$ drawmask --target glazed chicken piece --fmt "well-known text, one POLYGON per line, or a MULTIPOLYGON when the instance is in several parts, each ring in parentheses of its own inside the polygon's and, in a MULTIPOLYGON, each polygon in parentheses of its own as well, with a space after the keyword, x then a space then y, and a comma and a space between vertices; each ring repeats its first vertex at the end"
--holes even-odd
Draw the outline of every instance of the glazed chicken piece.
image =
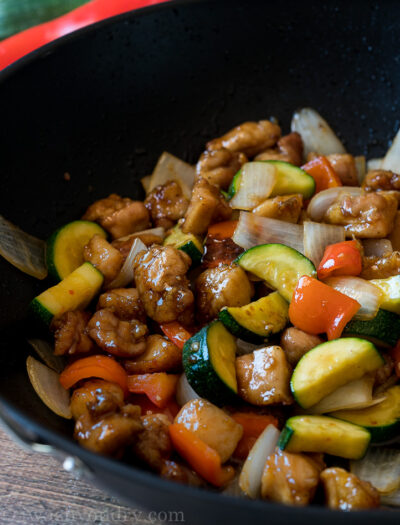
POLYGON ((117 250, 109 243, 99 235, 95 235, 84 248, 84 260, 89 262, 95 266, 104 276, 104 285, 107 286, 118 274, 123 264, 123 258, 119 251, 117 250))
POLYGON ((166 460, 168 460, 172 452, 172 443, 169 434, 168 428, 171 423, 167 416, 163 414, 152 414, 141 417, 142 429, 138 434, 133 446, 133 451, 135 455, 156 472, 160 472, 162 469, 166 460))
POLYGON ((362 186, 364 190, 368 192, 381 191, 389 191, 393 190, 396 191, 400 191, 400 174, 395 173, 391 171, 387 170, 377 169, 379 170, 373 170, 368 172, 363 182, 362 186))
POLYGON ((87 382, 80 388, 74 391, 71 398, 71 410, 73 417, 76 421, 74 437, 80 444, 91 451, 113 456, 120 456, 125 448, 133 443, 136 436, 142 428, 140 417, 140 408, 132 405, 124 405, 124 396, 121 388, 116 384, 100 380, 92 380, 87 382))
POLYGON ((143 305, 139 297, 138 291, 134 288, 116 288, 100 295, 97 305, 97 310, 106 309, 112 312, 121 320, 130 320, 135 319, 144 323, 146 320, 146 315, 144 311, 143 305))
POLYGON ((359 186, 356 165, 354 157, 350 154, 332 154, 327 156, 327 158, 332 167, 344 186, 359 186))
POLYGON ((396 251, 400 251, 400 213, 398 210, 397 212, 394 221, 394 226, 392 231, 388 238, 391 241, 393 250, 396 251))
POLYGON ((395 364, 393 359, 390 355, 385 353, 381 351, 381 355, 385 362, 382 366, 375 371, 375 377, 374 388, 385 384, 388 379, 392 376, 394 372, 395 364))
POLYGON ((155 187, 147 196, 144 202, 145 205, 150 214, 151 220, 156 227, 163 227, 167 229, 171 228, 177 220, 183 218, 187 210, 189 203, 188 199, 183 194, 181 186, 178 182, 172 180, 155 187))
POLYGON ((195 291, 197 311, 201 320, 207 322, 217 317, 221 309, 225 306, 243 306, 250 303, 254 290, 245 272, 238 266, 221 265, 206 270, 200 274, 195 283, 195 291))
POLYGON ((295 327, 289 327, 283 331, 280 342, 285 354, 287 360, 292 367, 296 366, 296 365, 303 355, 316 346, 322 343, 323 341, 319 336, 315 335, 309 334, 295 327))
POLYGON ((303 204, 303 198, 301 194, 292 194, 294 195, 277 196, 266 200, 252 210, 252 213, 264 217, 273 218, 275 219, 292 223, 297 223, 299 219, 303 204))
POLYGON ((149 214, 143 202, 139 201, 134 201, 129 198, 123 198, 116 194, 112 194, 108 197, 97 201, 90 206, 85 213, 82 218, 86 220, 98 222, 105 230, 109 232, 113 239, 116 239, 130 234, 134 232, 144 230, 149 227, 150 223, 149 214))
POLYGON ((150 230, 146 230, 142 232, 138 232, 122 238, 112 241, 112 246, 118 250, 122 256, 124 262, 128 255, 136 238, 138 238, 147 246, 151 246, 153 244, 163 244, 163 237, 150 232, 150 230))
POLYGON ((277 502, 299 506, 304 506, 310 503, 314 496, 319 480, 320 474, 324 466, 322 459, 318 457, 314 458, 305 454, 291 453, 277 449, 274 453, 267 458, 262 475, 261 486, 261 494, 262 498, 277 502))
POLYGON ((158 372, 167 372, 180 371, 182 367, 182 350, 166 338, 157 334, 149 335, 146 341, 146 348, 143 354, 134 360, 125 360, 124 366, 129 374, 142 374, 158 372))
POLYGON ((195 183, 192 192, 191 200, 185 216, 185 220, 182 227, 183 233, 192 233, 196 235, 200 235, 205 233, 211 223, 227 220, 231 217, 232 210, 218 188, 203 178, 198 178, 195 183))
POLYGON ((93 316, 87 326, 88 333, 98 346, 108 353, 121 357, 134 357, 140 355, 145 351, 146 347, 145 337, 148 331, 147 326, 135 319, 128 321, 121 320, 111 311, 107 309, 103 309, 97 311, 93 316))
POLYGON ((291 163, 297 166, 301 165, 303 161, 303 142, 300 134, 296 132, 291 133, 278 139, 277 147, 268 149, 257 155, 254 160, 258 161, 267 160, 279 160, 291 163))
POLYGON ((163 246, 153 245, 146 252, 142 252, 137 255, 134 262, 134 267, 136 286, 141 300, 147 315, 158 323, 163 323, 177 320, 184 325, 190 325, 192 321, 194 302, 193 292, 189 288, 189 283, 186 274, 191 264, 191 259, 186 253, 171 246, 163 246))
POLYGON ((286 405, 291 404, 293 401, 290 391, 289 385, 291 374, 291 369, 287 361, 284 353, 281 347, 277 346, 270 346, 264 348, 258 349, 251 353, 240 356, 236 358, 236 370, 238 385, 238 393, 244 400, 253 405, 264 406, 279 403, 286 405))
POLYGON ((207 268, 214 268, 222 264, 231 265, 236 258, 245 250, 236 244, 231 238, 218 238, 207 235, 206 241, 204 247, 204 251, 202 259, 202 267, 207 268))
POLYGON ((358 238, 384 238, 392 231, 395 217, 397 210, 397 199, 392 193, 386 192, 377 193, 373 192, 354 197, 347 194, 341 194, 336 201, 328 209, 325 214, 323 221, 331 224, 342 225, 348 235, 354 234, 358 238))
POLYGON ((250 157, 256 155, 262 151, 275 145, 280 137, 281 133, 280 127, 276 124, 267 120, 263 120, 256 122, 245 122, 237 126, 222 136, 208 142, 206 146, 208 150, 217 150, 225 148, 233 152, 241 152, 250 157))
POLYGON ((225 148, 202 152, 196 167, 196 173, 198 178, 204 178, 207 182, 220 188, 226 190, 229 186, 234 176, 237 172, 247 160, 247 156, 240 152, 232 152, 225 148))
POLYGON ((184 405, 175 418, 175 423, 180 423, 215 450, 217 451, 221 458, 222 463, 226 462, 231 456, 243 434, 243 427, 222 410, 205 399, 193 399, 184 405))
POLYGON ((54 355, 63 355, 67 354, 71 355, 90 352, 94 347, 93 341, 90 338, 87 333, 87 324, 91 316, 90 312, 76 311, 65 312, 60 318, 53 319, 51 327, 54 332, 55 344, 54 355))
POLYGON ((182 463, 176 461, 168 460, 164 460, 161 470, 160 474, 162 478, 179 483, 187 485, 201 487, 206 485, 204 481, 193 471, 188 467, 182 463))
POLYGON ((347 511, 374 508, 379 507, 380 501, 379 493, 369 482, 363 481, 353 474, 341 468, 328 468, 323 471, 320 477, 324 487, 326 497, 326 501, 330 509, 338 509, 347 511))
POLYGON ((386 256, 378 257, 369 256, 362 259, 363 265, 362 271, 360 277, 364 279, 378 279, 385 278, 400 274, 400 252, 395 251, 386 256))

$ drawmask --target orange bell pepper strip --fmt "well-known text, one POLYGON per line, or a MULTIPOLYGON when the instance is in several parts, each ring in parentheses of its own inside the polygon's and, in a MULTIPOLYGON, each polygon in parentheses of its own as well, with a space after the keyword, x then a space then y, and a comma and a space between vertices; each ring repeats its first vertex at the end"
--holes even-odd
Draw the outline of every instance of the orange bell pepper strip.
POLYGON ((345 241, 330 245, 326 247, 323 257, 318 267, 317 272, 318 278, 322 280, 330 276, 340 276, 345 275, 356 276, 360 274, 362 270, 362 259, 358 243, 354 240, 349 241, 345 241))
POLYGON ((228 220, 230 221, 225 221, 211 225, 208 229, 207 236, 215 238, 220 240, 226 238, 231 238, 233 235, 237 226, 238 222, 237 220, 228 220))
POLYGON ((164 409, 175 393, 177 384, 179 378, 179 374, 168 374, 164 372, 154 373, 134 375, 128 376, 128 388, 131 393, 140 394, 144 394, 159 408, 164 409))
POLYGON ((191 338, 192 334, 185 329, 179 322, 175 321, 172 322, 160 324, 160 328, 162 331, 168 338, 173 343, 179 348, 182 349, 187 340, 191 338))
POLYGON ((221 467, 221 459, 217 451, 212 448, 199 438, 195 434, 189 430, 181 423, 175 423, 169 426, 169 432, 172 443, 175 449, 200 476, 213 485, 219 487, 223 486, 233 478, 235 472, 232 466, 221 467))
POLYGON ((298 328, 311 334, 318 334, 326 332, 329 340, 339 338, 345 326, 359 310, 360 304, 353 299, 318 280, 308 276, 302 276, 297 283, 289 309, 289 317, 291 322, 298 328))
POLYGON ((126 394, 128 390, 128 376, 124 368, 112 358, 101 355, 92 356, 80 359, 67 366, 61 374, 59 379, 62 386, 67 389, 71 387, 80 380, 95 377, 119 384, 126 394))
POLYGON ((339 177, 334 170, 326 157, 322 156, 318 156, 300 168, 305 171, 314 178, 316 184, 315 193, 325 190, 329 188, 342 186, 342 183, 339 177))
POLYGON ((400 378, 400 340, 399 340, 394 348, 391 349, 390 354, 394 361, 395 372, 398 378, 399 376, 400 378))
POLYGON ((234 457, 245 460, 257 439, 270 423, 278 428, 278 421, 273 415, 268 415, 242 412, 238 412, 231 415, 236 422, 242 425, 243 429, 243 434, 233 454, 234 457))

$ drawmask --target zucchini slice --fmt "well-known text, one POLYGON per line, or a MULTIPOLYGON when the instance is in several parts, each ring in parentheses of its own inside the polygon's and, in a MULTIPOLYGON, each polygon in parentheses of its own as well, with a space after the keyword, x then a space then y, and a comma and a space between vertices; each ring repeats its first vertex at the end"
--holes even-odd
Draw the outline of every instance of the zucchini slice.
POLYGON ((351 381, 361 378, 365 374, 375 370, 384 364, 384 360, 373 344, 363 339, 353 338, 342 338, 322 343, 305 354, 295 367, 291 380, 291 389, 296 400, 301 407, 308 408, 314 405, 341 386, 351 381))
POLYGON ((32 301, 30 305, 31 311, 41 319, 46 324, 50 324, 53 318, 61 316, 64 312, 84 309, 92 300, 100 290, 104 279, 102 274, 89 262, 85 262, 59 283, 43 292, 32 301))
POLYGON ((290 303, 294 291, 300 277, 305 275, 316 277, 316 272, 314 264, 299 252, 292 248, 282 244, 265 244, 253 247, 241 254, 235 261, 238 264, 245 270, 254 274, 265 281, 271 288, 275 289, 290 303))
POLYGON ((255 343, 261 343, 271 334, 279 333, 286 325, 289 319, 288 312, 288 304, 278 292, 273 292, 267 296, 242 307, 225 307, 220 311, 219 318, 229 331, 237 337, 243 340, 255 343))
POLYGON ((91 221, 77 220, 63 226, 54 232, 47 241, 46 260, 49 273, 55 280, 59 281, 63 279, 84 263, 83 252, 84 247, 94 235, 99 235, 105 239, 107 236, 106 232, 97 224, 91 221))
POLYGON ((279 448, 291 452, 318 452, 325 453, 349 459, 361 459, 365 454, 371 439, 370 432, 363 427, 327 416, 305 415, 303 416, 295 416, 288 419, 282 432, 278 444, 279 448))
POLYGON ((369 281, 380 289, 382 293, 381 298, 381 302, 380 306, 382 309, 390 311, 400 315, 400 275, 397 275, 383 279, 376 279, 369 281))
POLYGON ((398 435, 400 428, 400 386, 393 386, 385 392, 385 399, 378 404, 362 409, 356 409, 335 411, 330 414, 333 417, 353 423, 364 427, 370 432, 372 442, 377 443, 386 441, 391 439, 398 435))
POLYGON ((220 321, 215 321, 206 326, 185 343, 183 350, 183 367, 189 383, 198 395, 220 406, 233 401, 237 392, 237 384, 235 364, 236 346, 235 338, 229 333, 220 321))
POLYGON ((200 240, 194 235, 190 233, 183 233, 178 224, 172 230, 170 234, 165 239, 163 245, 171 245, 178 249, 182 250, 190 256, 192 261, 192 265, 196 265, 200 264, 203 254, 203 246, 200 240))
POLYGON ((373 319, 364 321, 358 320, 351 320, 345 327, 343 331, 343 336, 351 336, 360 337, 368 340, 381 347, 388 348, 395 346, 400 336, 400 316, 392 312, 383 309, 379 309, 376 316, 373 319))

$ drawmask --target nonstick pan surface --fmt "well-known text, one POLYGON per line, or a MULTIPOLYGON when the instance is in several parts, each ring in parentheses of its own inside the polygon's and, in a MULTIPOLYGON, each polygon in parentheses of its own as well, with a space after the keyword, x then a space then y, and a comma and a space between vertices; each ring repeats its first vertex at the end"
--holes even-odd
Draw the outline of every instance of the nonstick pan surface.
MULTIPOLYGON (((150 172, 164 149, 195 163, 206 141, 244 120, 256 120, 276 115, 287 132, 294 108, 311 105, 323 114, 345 142, 350 152, 374 157, 383 155, 399 124, 400 76, 400 5, 396 2, 274 2, 224 0, 176 2, 126 14, 74 33, 30 55, 0 74, 0 213, 30 233, 45 239, 55 228, 81 215, 90 203, 113 192, 132 197, 142 197, 139 179, 150 172), (70 181, 63 179, 66 172, 70 173, 70 181)), ((187 524, 242 523, 248 520, 253 524, 316 523, 399 523, 397 511, 379 511, 344 514, 317 507, 298 509, 257 501, 253 502, 169 483, 151 474, 86 451, 72 441, 71 424, 50 413, 33 392, 25 371, 25 360, 29 350, 25 337, 40 334, 40 329, 27 319, 27 303, 47 285, 23 274, 2 259, 0 265, 0 413, 26 439, 51 444, 61 457, 67 455, 81 459, 83 472, 90 472, 93 481, 135 506, 139 504, 150 509, 183 511, 187 524)))

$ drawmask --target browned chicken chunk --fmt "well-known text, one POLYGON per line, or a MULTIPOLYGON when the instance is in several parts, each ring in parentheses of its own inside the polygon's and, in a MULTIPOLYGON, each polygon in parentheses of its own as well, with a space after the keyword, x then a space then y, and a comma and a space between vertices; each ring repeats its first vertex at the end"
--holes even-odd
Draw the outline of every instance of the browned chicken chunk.
POLYGON ((222 136, 212 140, 207 143, 207 150, 218 150, 224 147, 233 152, 241 152, 250 157, 251 157, 262 151, 275 145, 280 137, 281 131, 280 127, 276 124, 267 120, 262 120, 258 122, 245 122, 231 130, 222 136))
POLYGON ((342 194, 338 197, 337 201, 330 206, 325 214, 324 221, 331 224, 342 225, 348 235, 354 234, 358 238, 384 238, 392 231, 397 208, 397 199, 392 193, 386 192, 375 193, 373 192, 354 197, 348 194, 342 194))
POLYGON ((279 403, 287 405, 293 402, 289 386, 291 370, 281 346, 271 346, 256 350, 251 353, 237 357, 236 362, 236 370, 238 385, 238 393, 247 402, 255 405, 264 406, 279 403))
POLYGON ((146 348, 144 353, 134 360, 125 360, 124 365, 129 374, 141 374, 159 372, 166 372, 179 371, 182 366, 182 351, 174 344, 165 337, 157 334, 149 335, 146 341, 146 348))
POLYGON ((144 338, 148 331, 147 326, 137 320, 133 319, 129 321, 120 320, 111 310, 104 309, 98 311, 94 314, 87 327, 89 335, 96 343, 101 348, 105 351, 120 357, 132 357, 140 355, 145 351, 146 343, 144 338))
POLYGON ((134 242, 137 237, 147 246, 151 246, 153 244, 163 244, 163 237, 153 233, 149 230, 142 232, 138 232, 122 238, 112 241, 112 246, 118 250, 122 256, 124 261, 128 256, 134 242))
POLYGON ((117 288, 100 295, 97 305, 97 310, 107 309, 114 313, 120 320, 130 320, 135 319, 145 323, 146 319, 146 315, 144 311, 143 305, 139 297, 138 291, 134 288, 117 288))
POLYGON ((195 286, 196 290, 196 303, 198 314, 203 322, 207 322, 217 317, 222 307, 229 306, 243 306, 250 303, 253 292, 253 288, 245 272, 238 266, 221 265, 206 270, 197 277, 195 286))
POLYGON ((172 452, 172 443, 169 434, 168 428, 171 423, 167 416, 163 414, 153 414, 142 416, 141 420, 142 424, 142 429, 138 434, 133 446, 133 450, 136 456, 140 458, 145 463, 154 471, 160 472, 165 462, 170 456, 172 452))
POLYGON ((257 155, 254 160, 258 161, 265 160, 281 160, 299 166, 303 163, 303 142, 300 134, 296 132, 293 132, 280 138, 276 148, 271 148, 264 151, 257 155))
POLYGON ((363 257, 363 268, 360 277, 368 280, 371 279, 378 279, 385 278, 400 274, 400 252, 394 251, 388 255, 379 258, 371 256, 367 257, 363 257))
POLYGON ((94 344, 86 332, 87 324, 91 316, 90 312, 76 311, 65 312, 60 318, 55 318, 50 327, 55 331, 54 335, 55 339, 55 345, 54 354, 59 355, 85 353, 89 352, 94 348, 94 344))
POLYGON ((198 235, 204 234, 211 223, 226 220, 231 218, 232 210, 218 188, 210 183, 205 179, 200 177, 196 181, 193 188, 190 204, 185 215, 185 220, 182 226, 183 232, 198 235))
POLYGON ((123 407, 124 403, 124 394, 122 389, 119 385, 103 380, 97 379, 93 379, 85 382, 83 386, 75 390, 71 397, 70 407, 72 415, 75 420, 84 415, 89 415, 96 417, 103 415, 107 413, 114 412, 123 407))
POLYGON ((137 231, 143 230, 149 227, 150 222, 149 218, 149 214, 143 202, 139 201, 133 201, 129 198, 123 198, 116 194, 112 194, 108 197, 97 201, 90 206, 84 214, 83 219, 97 222, 116 239, 137 231))
POLYGON ((360 480, 357 476, 341 468, 328 468, 323 471, 320 477, 324 487, 327 504, 332 509, 338 509, 347 511, 374 508, 378 507, 380 503, 380 499, 378 491, 368 482, 360 480))
POLYGON ((309 455, 291 453, 277 449, 274 454, 270 455, 265 464, 262 476, 261 485, 261 494, 262 498, 282 503, 300 506, 304 506, 310 503, 314 496, 319 480, 320 473, 324 467, 322 461, 316 461, 309 455))
POLYGON ((184 217, 189 204, 188 200, 183 194, 181 186, 178 182, 172 180, 155 187, 147 196, 144 202, 145 205, 150 214, 153 224, 158 227, 160 226, 168 229, 172 227, 176 221, 184 217))
POLYGON ((226 264, 231 265, 236 258, 245 250, 236 244, 230 237, 218 238, 207 235, 206 241, 204 247, 204 251, 202 259, 202 266, 205 268, 213 268, 222 264, 226 264))
POLYGON ((206 485, 204 481, 193 471, 185 465, 171 460, 165 460, 162 467, 160 474, 162 478, 179 483, 187 485, 200 487, 206 485))
POLYGON ((109 243, 99 235, 95 235, 84 248, 84 259, 94 265, 104 276, 104 284, 107 285, 118 275, 123 263, 123 258, 119 251, 117 250, 109 243))
POLYGON ((209 151, 207 150, 201 155, 196 167, 197 176, 205 179, 211 184, 223 189, 227 189, 232 181, 233 177, 243 164, 247 162, 247 157, 243 153, 237 152, 232 152, 225 148, 209 151))
POLYGON ((303 197, 299 194, 294 194, 292 195, 278 196, 266 200, 252 210, 253 213, 260 216, 271 218, 292 223, 297 223, 299 219, 303 204, 303 197))
POLYGON ((400 213, 398 210, 397 212, 394 221, 394 225, 391 233, 388 237, 392 244, 392 247, 394 251, 400 251, 400 213))
POLYGON ((295 327, 290 327, 285 329, 281 336, 280 342, 285 354, 287 360, 291 366, 295 366, 302 356, 310 350, 324 341, 319 336, 315 335, 309 334, 295 327))
POLYGON ((359 186, 356 166, 354 157, 349 154, 332 154, 327 156, 327 158, 335 172, 338 176, 344 186, 359 186))
POLYGON ((391 171, 378 169, 379 170, 373 170, 368 172, 363 182, 362 186, 364 190, 368 192, 381 191, 389 191, 393 190, 396 191, 400 191, 400 174, 395 173, 391 171))
POLYGON ((135 279, 138 292, 145 309, 147 315, 157 322, 161 323, 178 320, 185 325, 189 325, 192 321, 194 302, 193 292, 189 288, 189 281, 185 275, 191 264, 190 258, 186 253, 171 246, 161 246, 153 245, 145 252, 139 253, 134 262, 135 279))

